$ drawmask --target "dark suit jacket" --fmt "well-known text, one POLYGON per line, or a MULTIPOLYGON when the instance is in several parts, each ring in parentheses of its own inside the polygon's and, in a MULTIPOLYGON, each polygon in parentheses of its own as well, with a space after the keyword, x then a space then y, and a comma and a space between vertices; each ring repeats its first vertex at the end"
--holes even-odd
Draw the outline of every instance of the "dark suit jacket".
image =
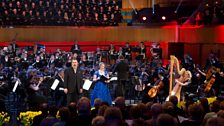
POLYGON ((129 66, 126 62, 125 63, 123 59, 122 61, 119 62, 115 68, 115 71, 113 71, 118 73, 118 80, 128 80, 129 66))
POLYGON ((64 75, 64 85, 65 83, 64 87, 68 89, 68 93, 74 93, 78 94, 80 93, 80 89, 82 89, 83 80, 81 79, 83 79, 82 74, 82 70, 81 72, 80 68, 77 68, 76 73, 75 75, 74 71, 72 67, 69 67, 69 68, 65 70, 64 75))

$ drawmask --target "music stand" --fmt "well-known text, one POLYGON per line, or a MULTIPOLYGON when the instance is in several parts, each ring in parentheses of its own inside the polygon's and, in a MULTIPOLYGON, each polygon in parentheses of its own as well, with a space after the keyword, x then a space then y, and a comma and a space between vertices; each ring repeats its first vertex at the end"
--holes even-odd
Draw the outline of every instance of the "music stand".
POLYGON ((136 60, 143 60, 144 56, 140 54, 140 56, 139 54, 136 58, 136 60))
POLYGON ((140 52, 140 48, 138 47, 133 47, 132 50, 132 52, 140 52))
POLYGON ((73 55, 74 53, 79 54, 81 54, 81 50, 77 50, 76 49, 72 50, 73 55))

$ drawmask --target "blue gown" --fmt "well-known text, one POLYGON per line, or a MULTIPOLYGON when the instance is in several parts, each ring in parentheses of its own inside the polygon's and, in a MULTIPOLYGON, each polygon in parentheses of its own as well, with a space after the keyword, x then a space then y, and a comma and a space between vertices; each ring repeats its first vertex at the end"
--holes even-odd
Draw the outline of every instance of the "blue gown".
MULTIPOLYGON (((94 89, 92 93, 91 100, 91 106, 94 107, 94 100, 97 98, 101 99, 102 101, 107 102, 110 106, 112 103, 112 101, 110 93, 108 86, 108 83, 103 82, 101 81, 97 81, 95 85, 94 89)), ((94 74, 97 78, 101 76, 99 72, 100 71, 96 71, 94 74)), ((107 76, 108 74, 108 73, 106 70, 104 73, 105 75, 103 76, 107 76)))

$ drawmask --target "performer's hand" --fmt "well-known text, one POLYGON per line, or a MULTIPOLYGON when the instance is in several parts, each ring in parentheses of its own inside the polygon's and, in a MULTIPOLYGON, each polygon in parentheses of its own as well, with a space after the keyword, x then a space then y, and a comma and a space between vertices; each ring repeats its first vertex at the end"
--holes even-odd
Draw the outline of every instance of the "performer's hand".
POLYGON ((83 89, 80 89, 80 93, 83 93, 83 89))
POLYGON ((68 89, 66 87, 64 90, 65 95, 66 94, 68 93, 68 89))

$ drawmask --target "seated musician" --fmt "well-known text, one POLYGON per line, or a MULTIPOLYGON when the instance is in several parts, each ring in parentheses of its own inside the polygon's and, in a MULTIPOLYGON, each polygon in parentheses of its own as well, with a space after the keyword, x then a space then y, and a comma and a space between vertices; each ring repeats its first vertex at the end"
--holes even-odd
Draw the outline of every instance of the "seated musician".
POLYGON ((127 58, 130 62, 132 58, 131 55, 131 47, 128 42, 127 42, 125 46, 124 48, 123 46, 123 53, 126 60, 127 58))
POLYGON ((182 86, 186 86, 191 83, 191 81, 192 75, 190 71, 186 71, 177 79, 175 79, 175 85, 171 93, 171 95, 176 95, 178 99, 178 101, 180 101, 181 93, 182 86))
POLYGON ((38 104, 45 102, 47 102, 47 99, 44 95, 43 97, 43 93, 42 90, 40 90, 42 82, 44 81, 44 77, 43 76, 38 74, 37 70, 33 69, 35 70, 31 70, 28 74, 27 86, 28 100, 29 105, 31 108, 35 108, 38 104))
POLYGON ((210 67, 207 71, 207 73, 205 73, 198 68, 197 67, 198 72, 202 75, 203 79, 201 80, 203 80, 200 93, 207 93, 204 95, 210 96, 217 95, 219 88, 218 84, 215 84, 219 81, 216 82, 216 78, 218 80, 220 79, 218 79, 220 75, 220 69, 215 67, 216 66, 214 66, 210 67))
POLYGON ((190 55, 191 54, 185 54, 184 57, 181 62, 183 68, 187 68, 185 69, 192 71, 194 68, 194 64, 193 60, 190 55))
POLYGON ((141 60, 145 59, 146 55, 146 48, 143 42, 140 42, 139 47, 136 48, 139 50, 137 50, 139 54, 136 58, 136 60, 141 60))
POLYGON ((81 57, 80 64, 81 66, 85 67, 89 67, 93 65, 93 61, 91 61, 91 60, 87 58, 87 54, 85 53, 83 53, 81 57))
POLYGON ((79 54, 81 53, 81 51, 80 46, 79 46, 77 41, 75 41, 75 43, 71 48, 71 52, 75 53, 75 52, 79 54))
POLYGON ((215 66, 217 66, 219 64, 219 60, 216 54, 216 53, 211 50, 211 53, 210 51, 209 56, 206 61, 205 70, 207 71, 210 67, 215 66))
POLYGON ((153 44, 150 50, 151 54, 152 54, 152 58, 153 60, 156 59, 162 59, 162 48, 161 48, 159 43, 154 43, 156 44, 153 44))
POLYGON ((96 54, 96 62, 99 62, 97 63, 101 62, 102 54, 100 48, 97 48, 96 51, 95 56, 96 54))
POLYGON ((116 59, 117 59, 117 56, 115 46, 112 44, 111 43, 108 51, 109 57, 109 62, 110 64, 114 64, 116 59))
POLYGON ((58 83, 57 87, 53 90, 52 88, 51 93, 51 94, 54 99, 56 103, 56 106, 61 107, 61 106, 65 106, 66 104, 66 94, 64 92, 64 69, 61 68, 57 70, 57 75, 53 78, 52 79, 51 83, 53 84, 56 79, 60 82, 58 83))
POLYGON ((81 59, 78 54, 79 53, 73 53, 72 59, 73 58, 78 60, 78 61, 79 63, 81 59))
POLYGON ((146 88, 147 94, 146 92, 147 96, 144 96, 143 102, 154 101, 154 102, 158 102, 162 103, 165 99, 167 95, 168 97, 169 92, 169 88, 168 79, 165 77, 163 72, 161 71, 158 73, 154 73, 152 77, 153 79, 152 84, 148 83, 150 84, 150 86, 146 88), (148 88, 151 87, 151 89, 148 88))

